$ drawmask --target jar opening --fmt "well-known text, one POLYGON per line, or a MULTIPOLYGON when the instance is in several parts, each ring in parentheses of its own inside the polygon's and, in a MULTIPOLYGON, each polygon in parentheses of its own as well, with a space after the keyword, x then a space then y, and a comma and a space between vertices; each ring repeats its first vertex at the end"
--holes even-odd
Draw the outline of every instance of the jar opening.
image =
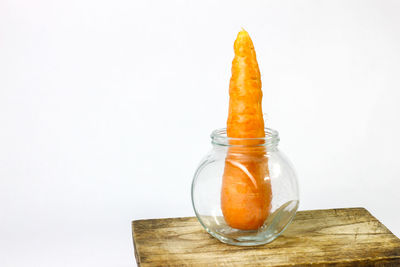
POLYGON ((212 143, 216 145, 225 146, 233 146, 237 147, 252 146, 265 146, 269 147, 270 146, 274 147, 278 145, 279 141, 279 134, 276 130, 269 128, 264 129, 265 133, 265 137, 257 138, 236 138, 228 137, 227 134, 226 128, 221 128, 213 131, 211 135, 212 143))

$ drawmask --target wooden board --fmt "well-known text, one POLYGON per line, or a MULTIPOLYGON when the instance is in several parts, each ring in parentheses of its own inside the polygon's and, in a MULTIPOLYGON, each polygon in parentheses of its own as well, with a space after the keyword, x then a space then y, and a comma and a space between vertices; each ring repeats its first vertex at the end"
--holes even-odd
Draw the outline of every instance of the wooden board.
POLYGON ((136 259, 139 266, 400 266, 400 240, 395 236, 382 224, 363 208, 351 208, 347 209, 341 209, 298 211, 292 223, 281 236, 274 241, 266 245, 250 247, 241 247, 224 244, 209 235, 194 217, 144 220, 132 221, 132 228, 136 259))

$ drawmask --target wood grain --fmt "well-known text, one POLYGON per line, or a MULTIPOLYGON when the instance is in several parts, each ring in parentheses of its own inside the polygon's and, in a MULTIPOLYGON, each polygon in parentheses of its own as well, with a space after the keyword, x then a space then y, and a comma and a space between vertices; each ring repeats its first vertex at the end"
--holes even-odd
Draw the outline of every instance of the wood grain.
POLYGON ((400 240, 395 236, 381 223, 376 219, 364 208, 350 208, 348 209, 338 209, 303 211, 299 211, 292 223, 283 234, 274 241, 266 245, 250 247, 241 247, 224 244, 209 235, 201 226, 195 217, 145 220, 132 221, 132 228, 136 259, 139 266, 400 266, 400 240))

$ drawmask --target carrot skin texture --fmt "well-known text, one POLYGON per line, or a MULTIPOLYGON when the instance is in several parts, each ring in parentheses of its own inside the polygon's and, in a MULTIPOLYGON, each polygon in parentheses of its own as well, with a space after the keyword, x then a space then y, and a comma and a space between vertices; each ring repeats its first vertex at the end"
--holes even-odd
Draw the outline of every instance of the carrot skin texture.
MULTIPOLYGON (((244 230, 256 230, 263 225, 270 212, 272 195, 271 184, 269 179, 268 162, 265 146, 255 146, 254 140, 240 140, 232 145, 242 145, 229 147, 225 162, 221 193, 221 207, 226 223, 233 228, 244 230)), ((242 30, 238 35, 234 45, 235 56, 232 63, 232 74, 229 91, 230 98, 229 103, 229 111, 227 123, 227 136, 235 138, 259 138, 265 137, 264 124, 261 101, 262 101, 261 80, 260 73, 252 40, 246 31, 242 30)))

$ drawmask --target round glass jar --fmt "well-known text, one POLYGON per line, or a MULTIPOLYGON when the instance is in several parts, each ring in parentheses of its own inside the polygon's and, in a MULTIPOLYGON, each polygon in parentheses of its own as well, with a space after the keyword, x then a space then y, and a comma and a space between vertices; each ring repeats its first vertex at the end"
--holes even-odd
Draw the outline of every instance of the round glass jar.
MULTIPOLYGON (((279 137, 278 132, 265 127, 265 138, 228 138, 225 129, 218 129, 212 132, 211 136, 213 148, 203 159, 196 170, 193 180, 191 190, 192 204, 198 220, 208 233, 223 242, 234 245, 249 246, 269 243, 279 236, 289 224, 295 215, 299 204, 298 184, 296 174, 292 165, 282 152, 278 149, 279 137), (254 182, 254 178, 246 166, 255 166, 250 164, 259 164, 263 161, 267 166, 267 171, 263 172, 261 178, 269 187, 267 199, 269 205, 263 211, 257 210, 256 213, 268 214, 262 218, 261 225, 256 229, 235 228, 226 222, 221 204, 224 172, 226 172, 226 165, 228 160, 238 167, 240 179, 245 175, 250 182, 254 182), (245 156, 246 164, 241 164, 245 156)), ((259 216, 248 211, 251 216, 259 216)), ((230 182, 236 178, 232 176, 230 182)))

